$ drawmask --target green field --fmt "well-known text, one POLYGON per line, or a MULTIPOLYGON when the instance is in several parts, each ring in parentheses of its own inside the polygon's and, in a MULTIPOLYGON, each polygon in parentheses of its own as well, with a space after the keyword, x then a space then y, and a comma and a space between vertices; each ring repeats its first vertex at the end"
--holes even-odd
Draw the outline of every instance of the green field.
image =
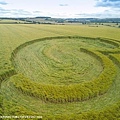
POLYGON ((24 115, 39 116, 43 116, 43 120, 101 120, 120 120, 120 54, 120 29, 106 26, 99 25, 98 27, 90 27, 86 25, 49 25, 27 24, 0 24, 0 78, 1 82, 0 95, 0 115, 8 116, 17 115, 19 116, 24 115))

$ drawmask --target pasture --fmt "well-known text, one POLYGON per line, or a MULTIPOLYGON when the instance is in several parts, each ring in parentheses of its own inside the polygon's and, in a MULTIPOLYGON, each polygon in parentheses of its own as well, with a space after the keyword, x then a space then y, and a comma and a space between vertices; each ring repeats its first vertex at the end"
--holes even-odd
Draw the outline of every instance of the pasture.
POLYGON ((50 120, 57 119, 63 120, 63 119, 67 120, 73 119, 77 120, 81 119, 86 120, 106 120, 116 120, 120 118, 120 54, 120 29, 106 26, 99 25, 98 27, 90 27, 87 25, 49 25, 27 24, 0 24, 0 79, 1 83, 0 92, 0 107, 1 105, 0 114, 3 115, 17 115, 19 116, 24 115, 43 116, 43 120, 50 120))

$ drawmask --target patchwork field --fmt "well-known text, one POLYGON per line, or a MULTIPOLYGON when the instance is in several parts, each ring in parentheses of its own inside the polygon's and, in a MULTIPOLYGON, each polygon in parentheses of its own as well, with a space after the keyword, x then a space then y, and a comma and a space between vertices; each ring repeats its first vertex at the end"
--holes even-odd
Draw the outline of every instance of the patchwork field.
POLYGON ((120 120, 120 54, 120 28, 115 28, 102 26, 94 27, 90 27, 86 25, 40 25, 34 24, 30 25, 20 24, 22 25, 1 24, 0 27, 0 77, 1 84, 0 91, 0 116, 12 116, 16 115, 20 116, 24 115, 35 116, 42 116, 44 120, 88 120, 120 120))

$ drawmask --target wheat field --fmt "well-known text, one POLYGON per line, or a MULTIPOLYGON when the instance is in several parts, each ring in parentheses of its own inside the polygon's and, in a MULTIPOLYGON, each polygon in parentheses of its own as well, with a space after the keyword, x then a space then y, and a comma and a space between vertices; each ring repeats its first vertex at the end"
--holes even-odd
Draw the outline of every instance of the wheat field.
POLYGON ((86 25, 49 25, 27 24, 21 24, 16 25, 12 24, 0 24, 0 79, 1 83, 0 94, 0 114, 9 116, 10 115, 16 115, 20 116, 22 115, 43 116, 43 120, 75 120, 119 120, 120 116, 120 67, 120 40, 120 29, 106 26, 90 27, 86 25))

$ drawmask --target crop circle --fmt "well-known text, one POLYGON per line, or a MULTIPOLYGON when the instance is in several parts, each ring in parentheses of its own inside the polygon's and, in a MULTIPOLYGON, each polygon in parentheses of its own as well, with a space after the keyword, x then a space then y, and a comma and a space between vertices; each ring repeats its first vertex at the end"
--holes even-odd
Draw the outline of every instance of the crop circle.
POLYGON ((108 58, 108 57, 97 51, 103 49, 101 50, 106 49, 106 45, 109 49, 114 49, 118 46, 110 42, 104 42, 104 44, 103 45, 103 40, 99 39, 86 38, 80 37, 63 37, 59 38, 55 37, 56 38, 50 38, 41 40, 37 40, 26 43, 20 46, 14 50, 14 54, 12 54, 13 59, 11 60, 15 63, 14 66, 15 66, 18 73, 21 73, 25 75, 25 76, 29 76, 30 80, 21 75, 18 75, 13 77, 14 81, 13 83, 16 88, 20 89, 25 93, 29 94, 33 96, 41 98, 42 100, 51 102, 60 103, 68 102, 81 101, 89 99, 105 93, 108 90, 112 83, 116 74, 116 69, 112 61, 108 58), (81 82, 81 78, 83 74, 85 74, 84 81, 81 82), (97 45, 97 50, 91 50, 96 47, 97 45), (89 77, 93 78, 91 80, 86 78, 91 78, 89 77), (86 76, 88 75, 92 75, 92 77, 90 76, 86 76), (88 43, 91 42, 92 44, 88 43), (89 74, 86 73, 91 73, 89 74), (48 90, 49 87, 49 92, 48 90))
POLYGON ((15 63, 15 67, 18 73, 22 73, 31 79, 32 79, 41 83, 45 84, 64 85, 75 84, 91 80, 97 78, 102 71, 103 69, 101 62, 94 57, 86 53, 81 51, 80 48, 83 47, 91 48, 91 46, 96 46, 96 42, 94 45, 88 45, 89 40, 88 40, 84 38, 78 39, 80 38, 72 38, 74 39, 69 38, 57 39, 55 37, 55 39, 40 41, 27 46, 22 49, 17 53, 15 58, 14 59, 15 63))

